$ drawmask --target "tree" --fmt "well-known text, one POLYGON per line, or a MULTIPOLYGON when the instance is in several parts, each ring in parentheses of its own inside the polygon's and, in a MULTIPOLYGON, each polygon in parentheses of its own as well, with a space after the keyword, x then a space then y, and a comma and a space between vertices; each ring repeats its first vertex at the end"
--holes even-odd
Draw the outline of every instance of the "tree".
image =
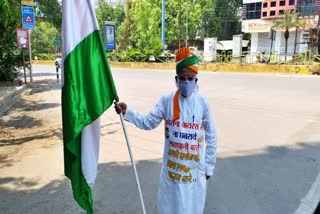
MULTIPOLYGON (((22 21, 21 12, 21 0, 1 0, 0 3, 0 64, 0 80, 8 81, 13 80, 16 76, 18 72, 17 67, 22 65, 22 63, 20 51, 17 47, 16 38, 16 28, 21 28, 22 26, 21 19, 22 21)), ((38 21, 45 20, 52 22, 59 30, 61 27, 61 7, 57 0, 35 0, 35 6, 36 24, 38 21)), ((36 45, 37 40, 33 45, 36 45)))
POLYGON ((161 49, 161 28, 158 27, 161 23, 161 1, 157 0, 148 0, 144 1, 136 1, 133 10, 133 20, 135 24, 134 34, 131 34, 131 38, 135 43, 135 47, 139 49, 140 51, 147 52, 151 50, 161 49))
POLYGON ((285 29, 284 37, 285 39, 285 62, 287 58, 287 50, 289 34, 289 29, 295 27, 300 27, 303 25, 299 22, 299 18, 297 13, 293 10, 285 10, 283 16, 283 17, 276 19, 274 25, 273 23, 272 29, 276 28, 280 28, 285 29))
POLYGON ((222 25, 220 24, 216 24, 221 22, 218 17, 216 17, 215 9, 216 7, 216 1, 214 0, 205 0, 200 3, 202 10, 202 16, 200 30, 200 34, 202 38, 212 37, 217 35, 217 32, 221 32, 222 28, 222 25))
POLYGON ((0 17, 0 81, 10 81, 16 78, 18 72, 16 68, 17 65, 21 64, 21 57, 20 52, 17 47, 16 40, 16 28, 21 27, 21 23, 20 0, 10 0, 10 2, 7 0, 2 0, 0 3, 0 12, 1 16, 0 17))
POLYGON ((52 23, 59 31, 61 30, 62 18, 62 12, 61 1, 55 0, 35 0, 35 4, 34 4, 36 19, 40 20, 38 21, 43 21, 52 23))
MULTIPOLYGON (((170 47, 176 47, 175 43, 180 40, 185 40, 186 37, 193 39, 217 36, 221 35, 224 28, 229 34, 240 33, 240 12, 241 0, 231 0, 227 1, 223 0, 166 0, 165 33, 166 44, 170 47)), ((125 18, 117 30, 117 44, 118 50, 137 49, 144 52, 152 50, 153 51, 161 49, 162 0, 145 0, 141 1, 131 0, 126 0, 126 7, 125 18)), ((113 13, 109 7, 103 0, 98 0, 97 16, 100 24, 108 16, 104 15, 113 13), (109 13, 104 12, 109 10, 109 13)))
POLYGON ((120 50, 124 51, 128 49, 131 45, 130 39, 132 30, 133 28, 133 12, 132 7, 134 6, 134 2, 131 0, 127 0, 126 3, 126 7, 125 18, 124 20, 118 28, 117 31, 117 37, 116 39, 118 44, 117 45, 117 49, 120 50))
POLYGON ((32 34, 32 46, 33 52, 38 53, 50 53, 51 50, 54 46, 54 39, 58 37, 59 33, 52 23, 44 22, 36 22, 36 27, 33 31, 32 34))
POLYGON ((104 23, 106 21, 110 21, 115 22, 115 25, 117 29, 125 19, 125 14, 123 5, 119 4, 118 4, 114 7, 111 6, 103 0, 98 0, 97 3, 96 14, 100 29, 103 29, 104 23))
POLYGON ((236 34, 241 32, 240 17, 240 13, 242 1, 240 0, 231 0, 227 1, 223 0, 202 0, 200 1, 202 17, 201 15, 201 21, 200 34, 202 38, 211 37, 217 37, 220 39, 230 39, 231 35, 236 34))

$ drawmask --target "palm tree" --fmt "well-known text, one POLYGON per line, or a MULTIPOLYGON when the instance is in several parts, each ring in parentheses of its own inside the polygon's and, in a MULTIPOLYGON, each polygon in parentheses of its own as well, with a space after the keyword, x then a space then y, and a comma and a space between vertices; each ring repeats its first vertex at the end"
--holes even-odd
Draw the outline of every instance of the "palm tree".
POLYGON ((276 19, 274 25, 273 23, 272 29, 276 28, 280 28, 285 29, 284 38, 285 36, 285 62, 287 58, 287 49, 289 34, 289 29, 295 27, 297 27, 298 28, 303 26, 301 22, 299 22, 299 14, 297 13, 293 10, 285 10, 283 14, 283 17, 276 19))

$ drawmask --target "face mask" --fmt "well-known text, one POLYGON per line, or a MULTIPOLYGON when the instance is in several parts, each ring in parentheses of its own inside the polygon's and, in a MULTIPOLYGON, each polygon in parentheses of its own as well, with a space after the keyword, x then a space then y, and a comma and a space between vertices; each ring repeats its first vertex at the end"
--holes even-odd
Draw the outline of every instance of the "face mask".
POLYGON ((196 78, 190 81, 178 80, 178 87, 180 91, 181 94, 185 97, 189 97, 192 93, 194 90, 196 86, 196 78))

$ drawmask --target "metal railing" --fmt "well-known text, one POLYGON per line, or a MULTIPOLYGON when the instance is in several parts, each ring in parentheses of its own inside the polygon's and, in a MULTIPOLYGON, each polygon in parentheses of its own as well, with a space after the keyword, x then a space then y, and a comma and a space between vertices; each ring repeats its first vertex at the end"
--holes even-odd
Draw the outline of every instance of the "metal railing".
POLYGON ((273 51, 269 54, 264 54, 257 52, 258 53, 250 52, 244 52, 242 55, 241 63, 246 64, 260 63, 273 64, 278 64, 299 65, 312 65, 315 63, 319 63, 320 61, 320 56, 318 55, 314 55, 309 49, 302 54, 293 54, 295 55, 289 54, 285 55, 283 54, 279 54, 275 51, 273 51))
MULTIPOLYGON (((259 52, 242 52, 241 57, 235 57, 232 55, 232 51, 222 51, 216 54, 214 59, 212 59, 211 63, 230 64, 274 64, 279 65, 283 64, 288 65, 309 65, 320 64, 320 55, 314 55, 309 49, 302 54, 291 54, 283 55, 285 54, 280 54, 276 51, 272 51, 272 52, 268 54, 264 54, 259 52)), ((167 63, 174 62, 174 58, 162 55, 158 56, 153 56, 153 60, 150 61, 150 55, 140 54, 129 55, 124 53, 107 53, 109 61, 115 62, 156 62, 167 63)), ((200 57, 201 62, 203 58, 204 57, 200 57)))

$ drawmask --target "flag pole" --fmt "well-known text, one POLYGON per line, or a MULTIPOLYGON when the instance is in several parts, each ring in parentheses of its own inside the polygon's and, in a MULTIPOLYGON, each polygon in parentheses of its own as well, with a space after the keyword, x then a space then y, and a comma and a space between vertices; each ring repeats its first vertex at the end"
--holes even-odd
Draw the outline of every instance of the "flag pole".
MULTIPOLYGON (((119 114, 122 126, 126 141, 132 165, 136 180, 136 183, 138 188, 141 204, 142 209, 143 213, 144 214, 146 214, 144 202, 141 189, 138 175, 135 164, 134 158, 132 152, 131 146, 129 141, 126 129, 122 112, 119 114)), ((119 98, 117 97, 115 98, 116 102, 116 104, 117 106, 119 102, 119 98)))

